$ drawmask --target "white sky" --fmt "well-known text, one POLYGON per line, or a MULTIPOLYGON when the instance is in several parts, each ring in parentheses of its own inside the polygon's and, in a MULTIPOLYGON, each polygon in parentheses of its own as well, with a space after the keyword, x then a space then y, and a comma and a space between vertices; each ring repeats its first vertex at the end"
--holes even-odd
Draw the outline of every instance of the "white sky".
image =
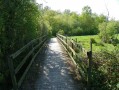
POLYGON ((69 10, 74 11, 78 13, 81 13, 83 7, 87 5, 91 7, 93 13, 94 12, 98 14, 102 14, 107 15, 107 11, 105 6, 105 2, 109 11, 109 16, 112 18, 116 18, 114 19, 119 20, 119 0, 36 0, 37 3, 42 4, 43 4, 43 8, 45 6, 49 6, 51 9, 56 10, 64 11, 66 9, 71 9, 69 10))

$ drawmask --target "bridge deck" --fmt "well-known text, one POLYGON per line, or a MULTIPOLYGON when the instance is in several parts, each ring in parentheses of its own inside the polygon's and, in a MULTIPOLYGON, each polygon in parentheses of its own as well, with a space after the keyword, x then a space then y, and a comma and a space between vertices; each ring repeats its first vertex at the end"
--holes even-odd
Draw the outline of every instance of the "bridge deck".
POLYGON ((36 59, 33 63, 27 75, 26 76, 26 77, 21 86, 19 89, 20 90, 83 90, 79 88, 81 88, 81 86, 72 76, 70 70, 71 68, 69 64, 68 65, 68 61, 70 61, 70 59, 65 51, 64 51, 62 46, 61 46, 56 38, 52 38, 48 43, 47 45, 42 52, 42 53, 39 54, 36 59))

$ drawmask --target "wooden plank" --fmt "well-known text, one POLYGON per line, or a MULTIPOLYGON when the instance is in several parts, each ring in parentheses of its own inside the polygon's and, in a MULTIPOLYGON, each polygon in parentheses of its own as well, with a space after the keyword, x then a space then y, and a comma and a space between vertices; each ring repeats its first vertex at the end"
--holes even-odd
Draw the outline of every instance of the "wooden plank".
POLYGON ((38 48, 45 40, 41 42, 32 49, 25 57, 20 63, 15 70, 15 74, 20 70, 27 60, 30 55, 34 52, 34 50, 38 48))
POLYGON ((74 49, 71 49, 73 48, 69 46, 70 51, 72 52, 75 57, 76 55, 76 51, 75 53, 74 49))
POLYGON ((74 64, 77 65, 75 61, 71 55, 66 48, 61 42, 59 38, 58 38, 60 42, 63 47, 67 52, 74 64))
MULTIPOLYGON (((83 73, 87 73, 85 68, 80 64, 82 63, 78 63, 78 65, 75 60, 72 56, 71 53, 69 53, 66 47, 61 43, 62 45, 65 49, 70 57, 74 64, 75 65, 77 66, 77 70, 78 69, 80 74, 83 79, 86 79, 86 76, 84 76, 85 74, 83 73)), ((70 50, 72 50, 71 46, 70 48, 69 46, 70 50)), ((64 40, 58 39, 62 41, 64 40)), ((75 52, 74 49, 73 51, 75 52)), ((77 54, 76 53, 76 55, 77 55, 77 54)))
POLYGON ((17 74, 19 70, 20 70, 27 60, 32 53, 33 53, 34 49, 32 49, 25 57, 20 63, 15 70, 15 74, 17 74))
POLYGON ((70 46, 69 45, 69 44, 65 42, 65 41, 60 38, 59 38, 62 43, 66 46, 67 50, 70 51, 71 54, 73 54, 73 56, 76 56, 76 53, 74 49, 70 46), (68 50, 68 49, 69 49, 70 50, 68 50))
POLYGON ((72 55, 76 55, 76 53, 72 47, 67 44, 64 40, 61 40, 66 46, 69 50, 70 48, 70 51, 74 54, 72 55))
POLYGON ((78 44, 72 40, 68 39, 66 44, 65 40, 62 40, 59 36, 58 38, 65 49, 72 60, 75 65, 78 66, 78 69, 80 73, 82 78, 85 79, 86 79, 87 75, 85 74, 87 74, 87 70, 86 66, 83 62, 83 61, 76 62, 75 58, 73 56, 76 56, 78 60, 79 59, 81 58, 77 57, 78 56, 78 52, 77 54, 75 50, 73 49, 78 48, 80 49, 81 48, 82 49, 83 49, 81 45, 80 48, 79 48, 79 45, 81 44, 78 44), (67 48, 66 49, 66 47, 67 47, 67 48), (73 54, 74 55, 72 55, 72 54, 73 54), (84 77, 84 75, 85 75, 85 76, 84 77))
POLYGON ((30 63, 22 76, 19 82, 17 84, 16 76, 15 75, 21 68, 26 61, 28 57, 32 54, 32 52, 36 49, 44 42, 45 42, 46 39, 44 38, 47 36, 44 36, 39 39, 38 38, 33 40, 24 46, 16 52, 10 55, 10 57, 8 59, 8 64, 9 68, 12 81, 13 87, 14 90, 18 90, 18 88, 21 84, 25 76, 33 61, 38 53, 38 51, 32 59, 30 63), (15 70, 13 64, 13 59, 14 59, 19 55, 27 48, 34 43, 38 41, 39 40, 40 41, 41 40, 42 42, 34 47, 25 57, 22 61, 17 67, 15 70), (42 41, 41 39, 43 38, 45 40, 42 41))
POLYGON ((9 56, 12 57, 12 59, 14 59, 19 55, 27 48, 32 44, 38 40, 44 38, 46 36, 42 36, 42 37, 35 39, 34 39, 30 42, 24 46, 16 52, 9 56))
POLYGON ((62 35, 58 34, 58 36, 63 38, 66 39, 66 37, 62 35))
POLYGON ((39 44, 34 47, 34 50, 38 48, 45 40, 44 38, 44 40, 39 43, 39 44))
POLYGON ((71 42, 75 48, 76 47, 77 47, 76 41, 75 43, 72 39, 71 42))
MULTIPOLYGON (((22 82, 23 82, 24 79, 27 73, 33 62, 36 57, 42 48, 45 44, 45 43, 40 47, 40 48, 36 54, 34 56, 27 67, 25 71, 20 79, 18 83, 18 87, 20 87, 22 82)), ((45 42, 46 38, 44 41, 45 42)))

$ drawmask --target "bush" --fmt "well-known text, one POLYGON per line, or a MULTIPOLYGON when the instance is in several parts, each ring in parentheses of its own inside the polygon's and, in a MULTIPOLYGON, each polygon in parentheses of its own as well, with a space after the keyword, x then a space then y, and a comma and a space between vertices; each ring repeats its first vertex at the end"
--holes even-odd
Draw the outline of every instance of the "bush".
POLYGON ((97 43, 95 39, 93 38, 91 38, 92 43, 94 44, 95 43, 96 44, 97 43))
POLYGON ((107 23, 105 22, 104 22, 100 24, 99 25, 99 32, 100 30, 99 36, 103 42, 108 43, 109 43, 111 39, 115 39, 116 37, 117 32, 118 34, 118 25, 116 21, 111 21, 107 23))
POLYGON ((58 34, 64 35, 64 31, 60 29, 58 32, 58 34))
POLYGON ((97 46, 104 46, 104 42, 101 41, 101 42, 96 43, 97 46))
POLYGON ((106 50, 106 49, 94 54, 93 55, 93 59, 92 74, 92 87, 97 90, 118 90, 118 87, 117 87, 119 79, 118 77, 119 75, 118 70, 119 72, 119 67, 118 62, 119 64, 119 57, 118 59, 119 55, 119 47, 115 47, 115 50, 114 51, 110 51, 106 50))
POLYGON ((109 43, 113 44, 115 47, 119 42, 119 40, 117 38, 113 38, 112 40, 111 38, 109 43))

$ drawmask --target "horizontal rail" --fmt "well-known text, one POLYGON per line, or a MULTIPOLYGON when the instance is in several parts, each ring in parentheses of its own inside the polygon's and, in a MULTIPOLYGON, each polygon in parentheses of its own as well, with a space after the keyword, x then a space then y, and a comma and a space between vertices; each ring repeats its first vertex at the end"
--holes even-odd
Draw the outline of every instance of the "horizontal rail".
POLYGON ((37 41, 47 36, 42 36, 42 37, 35 39, 30 42, 24 46, 16 52, 9 56, 12 58, 13 59, 14 59, 19 55, 32 44, 37 41))
POLYGON ((19 71, 24 64, 28 58, 33 52, 33 51, 39 47, 44 41, 42 41, 42 42, 35 46, 25 57, 17 67, 15 70, 15 74, 19 71))
MULTIPOLYGON (((68 54, 72 60, 75 65, 76 65, 76 63, 71 55, 68 51, 65 45, 61 42, 60 42, 65 50, 66 50, 68 54)), ((59 40, 61 39, 59 38, 58 38, 59 40)))
MULTIPOLYGON (((27 67, 27 68, 21 78, 18 83, 18 87, 20 87, 25 77, 25 76, 27 73, 29 69, 32 64, 32 63, 34 60, 36 56, 37 56, 41 49, 45 44, 46 43, 44 43, 37 53, 36 53, 30 62, 30 63, 27 67)), ((44 41, 45 41, 45 40, 44 39, 44 41)))
POLYGON ((77 43, 71 39, 68 38, 58 34, 57 37, 65 48, 69 55, 73 61, 73 62, 77 67, 79 71, 80 69, 81 74, 80 72, 82 78, 85 78, 86 79, 86 74, 85 76, 83 75, 88 73, 87 72, 87 68, 83 61, 81 60, 79 59, 81 59, 79 55, 80 51, 83 51, 83 49, 81 45, 82 44, 77 43))
POLYGON ((13 54, 9 56, 13 59, 14 59, 19 55, 27 48, 33 43, 37 41, 39 39, 35 39, 33 40, 24 46, 16 52, 13 54))
POLYGON ((68 46, 66 42, 61 39, 60 39, 70 50, 74 55, 76 54, 73 48, 72 50, 72 47, 68 46))
POLYGON ((45 43, 46 39, 47 41, 47 36, 42 36, 42 37, 35 39, 30 42, 17 51, 13 54, 12 53, 8 59, 8 62, 11 75, 12 82, 13 84, 13 88, 14 90, 18 90, 18 88, 19 88, 21 84, 29 69, 31 65, 35 58, 45 43), (16 75, 21 69, 31 55, 33 55, 33 53, 37 50, 37 48, 38 50, 32 58, 28 64, 28 65, 25 70, 25 71, 20 78, 20 80, 17 80, 16 75), (17 66, 18 67, 14 68, 13 60, 19 56, 20 56, 20 54, 24 52, 28 47, 29 49, 29 51, 26 55, 17 66), (38 48, 39 48, 41 48, 39 49, 38 48))
POLYGON ((15 74, 17 74, 19 70, 20 70, 27 60, 32 53, 33 53, 34 49, 32 49, 27 55, 26 57, 25 55, 25 57, 20 63, 15 70, 15 74))

